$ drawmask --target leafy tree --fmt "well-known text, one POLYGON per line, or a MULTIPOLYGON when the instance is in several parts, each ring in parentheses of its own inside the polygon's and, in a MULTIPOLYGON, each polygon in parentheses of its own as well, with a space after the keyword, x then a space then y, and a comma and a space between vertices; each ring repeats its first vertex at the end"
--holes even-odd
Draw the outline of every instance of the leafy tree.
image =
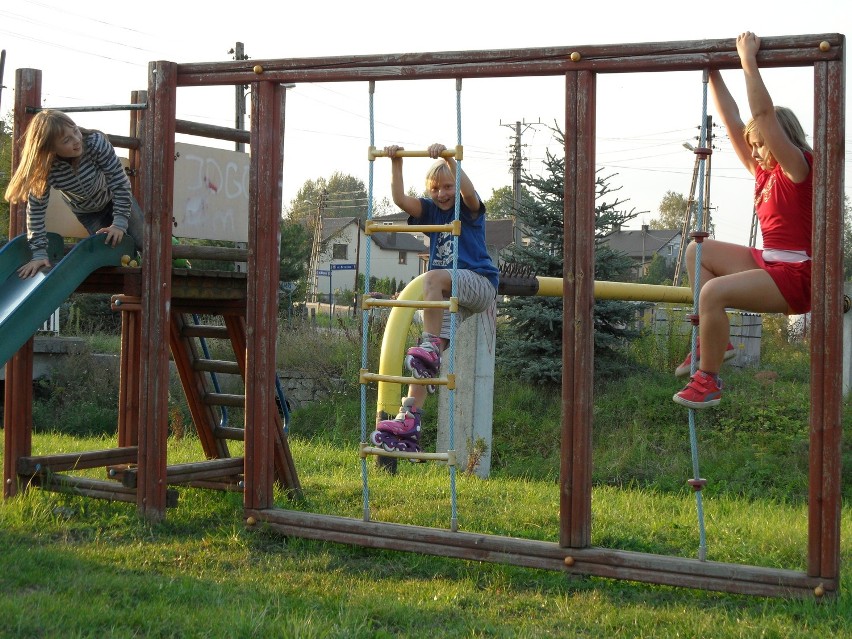
POLYGON ((380 201, 374 203, 373 217, 379 217, 387 215, 392 215, 398 211, 398 207, 387 197, 383 197, 380 201))
MULTIPOLYGON (((489 219, 511 219, 515 213, 514 210, 514 194, 511 186, 504 186, 497 189, 492 189, 492 195, 485 203, 489 219)), ((528 189, 522 185, 521 187, 520 202, 520 207, 529 207, 532 202, 532 197, 528 189)))
MULTIPOLYGON (((507 369, 526 381, 559 384, 562 373, 562 338, 563 304, 561 298, 518 296, 502 304, 501 312, 508 318, 506 329, 498 341, 497 360, 507 369)), ((513 247, 511 261, 519 266, 529 268, 537 275, 559 277, 563 275, 564 158, 548 153, 545 160, 545 173, 541 177, 524 174, 523 180, 531 195, 530 205, 518 213, 526 228, 531 241, 527 246, 513 247)), ((616 227, 637 216, 635 210, 623 210, 624 201, 616 196, 609 182, 615 175, 596 177, 595 242, 595 279, 614 280, 630 268, 631 259, 610 249, 601 239, 616 227)), ((623 361, 616 348, 635 333, 630 328, 636 308, 629 303, 602 299, 594 304, 596 374, 603 376, 610 375, 622 367, 623 361)), ((557 128, 553 133, 562 148, 563 132, 557 128)))
POLYGON ((280 281, 303 282, 298 290, 304 292, 306 285, 307 268, 311 252, 312 239, 305 225, 289 220, 282 220, 280 238, 280 256, 279 277, 280 281))
POLYGON ((657 253, 652 258, 646 274, 639 281, 645 284, 656 284, 671 285, 674 277, 674 264, 667 261, 664 257, 657 253))
POLYGON ((323 217, 366 217, 368 197, 363 181, 353 176, 339 172, 334 172, 329 179, 321 177, 316 180, 308 180, 297 193, 296 197, 290 202, 288 218, 293 221, 312 221, 320 209, 323 217))
POLYGON ((11 169, 12 147, 13 143, 12 136, 11 113, 9 113, 4 120, 0 120, 0 243, 4 242, 8 237, 9 230, 10 212, 9 203, 2 197, 8 185, 11 175, 11 169))
POLYGON ((651 229, 678 229, 682 228, 684 217, 688 204, 688 199, 682 194, 669 190, 663 197, 658 208, 660 215, 656 218, 650 220, 648 224, 651 229))
MULTIPOLYGON (((650 220, 649 225, 650 229, 682 229, 684 218, 689 202, 688 198, 682 194, 672 191, 667 191, 663 197, 658 208, 660 215, 656 218, 650 220)), ((692 203, 692 207, 690 213, 690 230, 696 230, 698 222, 695 218, 696 211, 698 207, 697 197, 692 203)), ((708 231, 711 235, 714 233, 714 225, 711 218, 708 231)))

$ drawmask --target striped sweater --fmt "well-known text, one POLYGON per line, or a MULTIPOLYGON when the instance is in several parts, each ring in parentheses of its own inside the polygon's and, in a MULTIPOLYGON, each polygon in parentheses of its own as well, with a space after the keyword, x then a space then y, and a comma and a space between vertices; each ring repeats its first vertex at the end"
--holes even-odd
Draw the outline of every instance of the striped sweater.
POLYGON ((100 212, 112 201, 113 205, 113 224, 124 231, 128 228, 131 206, 131 190, 129 180, 111 144, 102 133, 93 130, 85 138, 83 152, 75 165, 58 158, 53 162, 48 177, 48 188, 42 196, 29 195, 27 207, 27 233, 33 260, 48 259, 45 220, 51 186, 61 192, 64 200, 75 215, 100 212))

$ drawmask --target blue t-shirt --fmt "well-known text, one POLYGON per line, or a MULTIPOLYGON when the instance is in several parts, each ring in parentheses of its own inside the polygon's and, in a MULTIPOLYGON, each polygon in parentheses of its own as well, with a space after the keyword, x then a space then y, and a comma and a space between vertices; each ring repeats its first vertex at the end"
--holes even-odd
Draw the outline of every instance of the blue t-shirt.
MULTIPOLYGON (((480 200, 480 211, 474 216, 462 199, 460 207, 461 232, 458 243, 459 247, 458 268, 473 271, 487 278, 497 290, 498 284, 498 271, 486 249, 485 236, 485 205, 480 200)), ((430 242, 429 270, 440 268, 453 269, 453 235, 449 232, 429 232, 430 242)), ((408 217, 408 225, 431 225, 452 223, 455 218, 454 209, 443 211, 430 198, 420 198, 422 213, 420 218, 408 217)))

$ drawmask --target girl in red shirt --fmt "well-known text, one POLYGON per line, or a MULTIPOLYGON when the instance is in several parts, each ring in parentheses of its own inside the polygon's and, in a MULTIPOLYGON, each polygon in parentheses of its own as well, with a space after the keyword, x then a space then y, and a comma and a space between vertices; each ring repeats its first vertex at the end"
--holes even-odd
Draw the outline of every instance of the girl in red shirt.
MULTIPOLYGON (((727 130, 743 134, 729 136, 736 155, 755 179, 755 205, 763 239, 763 250, 707 239, 702 243, 700 273, 695 272, 696 242, 689 243, 686 254, 690 285, 699 287, 699 366, 687 386, 673 397, 674 401, 691 408, 703 408, 717 405, 721 398, 722 383, 718 375, 721 365, 733 352, 729 342, 729 325, 726 308, 731 307, 754 312, 800 314, 810 310, 813 151, 797 118, 789 109, 774 106, 759 71, 756 59, 761 39, 750 31, 737 36, 736 44, 745 78, 751 121, 743 125, 737 106, 717 69, 709 73, 710 87, 716 107, 727 130)), ((676 374, 690 372, 690 357, 677 369, 676 374)))

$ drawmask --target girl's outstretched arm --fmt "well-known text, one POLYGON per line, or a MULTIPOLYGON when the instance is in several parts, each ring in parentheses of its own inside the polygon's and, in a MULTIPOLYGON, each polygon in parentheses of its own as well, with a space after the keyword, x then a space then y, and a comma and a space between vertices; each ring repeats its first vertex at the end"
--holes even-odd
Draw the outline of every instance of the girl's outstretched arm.
POLYGON ((403 177, 402 163, 403 159, 396 156, 397 151, 405 150, 401 146, 393 145, 384 148, 388 158, 391 160, 391 192, 394 203, 411 217, 418 218, 422 215, 422 205, 419 199, 408 195, 405 191, 403 177))
POLYGON ((810 171, 810 167, 802 151, 790 140, 778 120, 773 102, 760 74, 756 58, 760 45, 760 38, 751 32, 745 32, 737 37, 737 48, 745 77, 749 106, 757 128, 765 145, 784 172, 793 182, 798 183, 806 179, 810 171))
POLYGON ((740 116, 739 109, 724 81, 719 70, 711 70, 709 76, 709 82, 712 96, 718 113, 726 130, 737 157, 753 176, 755 172, 755 163, 750 147, 743 134, 745 126, 740 116))

